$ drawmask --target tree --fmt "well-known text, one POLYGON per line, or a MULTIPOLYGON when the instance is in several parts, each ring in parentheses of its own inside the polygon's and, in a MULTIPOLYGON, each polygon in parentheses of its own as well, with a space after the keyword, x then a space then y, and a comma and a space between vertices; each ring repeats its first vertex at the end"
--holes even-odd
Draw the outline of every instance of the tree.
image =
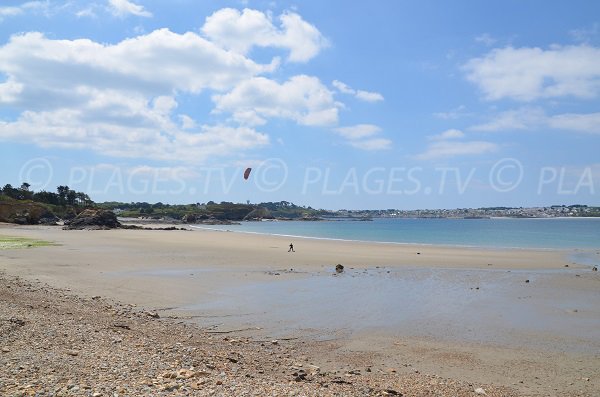
POLYGON ((60 204, 66 204, 67 200, 67 194, 69 191, 70 190, 68 186, 64 185, 66 186, 58 186, 57 188, 57 192, 59 196, 60 204))
POLYGON ((92 201, 88 195, 82 192, 77 192, 76 194, 79 206, 80 205, 87 206, 91 204, 93 202, 92 201))
POLYGON ((33 195, 34 194, 30 191, 29 190, 30 184, 24 181, 19 189, 19 196, 18 198, 22 200, 27 199, 31 199, 33 195))
POLYGON ((57 193, 42 191, 38 192, 33 194, 33 200, 37 202, 40 202, 48 204, 59 205, 59 197, 57 193))
POLYGON ((74 190, 68 190, 66 194, 66 200, 69 205, 74 205, 76 204, 77 194, 74 190))
POLYGON ((15 199, 19 199, 20 194, 19 190, 13 187, 12 186, 11 184, 7 184, 3 187, 2 192, 3 194, 11 198, 15 199))

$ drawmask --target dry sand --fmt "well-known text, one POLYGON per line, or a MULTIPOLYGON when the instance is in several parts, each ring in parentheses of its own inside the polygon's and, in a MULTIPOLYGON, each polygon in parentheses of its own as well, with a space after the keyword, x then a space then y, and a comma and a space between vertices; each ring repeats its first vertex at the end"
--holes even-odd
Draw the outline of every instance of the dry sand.
MULTIPOLYGON (((184 317, 189 311, 179 309, 201 301, 219 302, 224 289, 244 288, 253 283, 272 283, 284 280, 304 280, 308 274, 329 277, 335 264, 340 263, 356 272, 372 272, 379 267, 393 271, 412 270, 458 272, 473 269, 539 273, 559 271, 568 264, 570 271, 580 273, 548 275, 548 288, 580 291, 598 302, 600 278, 586 267, 572 262, 571 251, 504 249, 483 249, 417 245, 384 244, 310 239, 294 239, 295 253, 287 253, 290 238, 203 230, 181 231, 119 230, 103 231, 66 231, 53 227, 20 227, 0 225, 0 235, 20 236, 53 241, 59 246, 0 251, 0 269, 7 274, 69 290, 81 297, 100 296, 158 311, 161 316, 184 317)), ((370 368, 403 376, 420 371, 471 384, 474 391, 482 383, 514 388, 520 395, 560 396, 565 395, 600 396, 600 338, 593 334, 580 342, 576 336, 561 341, 562 336, 540 333, 545 345, 532 348, 504 343, 482 343, 478 340, 433 337, 416 333, 405 334, 375 329, 352 333, 330 330, 328 334, 339 337, 315 340, 314 333, 298 331, 293 337, 308 343, 299 345, 300 353, 325 370, 343 372, 358 368, 370 368), (561 349, 562 344, 585 347, 581 349, 561 349)), ((232 334, 260 339, 277 327, 277 318, 267 316, 263 332, 241 331, 232 334)), ((231 317, 219 331, 244 328, 245 319, 231 317)), ((598 308, 580 312, 585 321, 598 322, 598 308)), ((200 327, 215 324, 205 323, 201 312, 193 320, 200 327)), ((228 312, 228 308, 218 307, 210 313, 228 312)), ((310 307, 302 307, 301 311, 311 311, 310 307)), ((436 390, 432 380, 432 394, 436 390)))

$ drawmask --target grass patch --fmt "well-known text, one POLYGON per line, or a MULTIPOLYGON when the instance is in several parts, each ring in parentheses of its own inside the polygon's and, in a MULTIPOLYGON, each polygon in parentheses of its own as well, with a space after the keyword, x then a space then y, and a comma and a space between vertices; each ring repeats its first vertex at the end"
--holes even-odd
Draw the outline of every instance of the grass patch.
POLYGON ((43 246, 51 246, 56 244, 48 241, 31 239, 28 238, 18 237, 0 236, 0 250, 12 249, 31 248, 43 246))

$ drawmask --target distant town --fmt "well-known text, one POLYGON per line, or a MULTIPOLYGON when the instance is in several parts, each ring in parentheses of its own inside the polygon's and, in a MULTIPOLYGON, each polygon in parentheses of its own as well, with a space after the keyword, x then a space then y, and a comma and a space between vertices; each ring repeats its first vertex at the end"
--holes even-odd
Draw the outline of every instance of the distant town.
POLYGON ((385 218, 456 218, 471 219, 501 217, 522 218, 545 218, 568 217, 600 217, 600 207, 589 206, 585 205, 555 205, 546 207, 499 207, 451 209, 428 209, 406 210, 389 209, 385 210, 345 210, 333 211, 333 214, 337 217, 366 218, 370 217, 385 218))

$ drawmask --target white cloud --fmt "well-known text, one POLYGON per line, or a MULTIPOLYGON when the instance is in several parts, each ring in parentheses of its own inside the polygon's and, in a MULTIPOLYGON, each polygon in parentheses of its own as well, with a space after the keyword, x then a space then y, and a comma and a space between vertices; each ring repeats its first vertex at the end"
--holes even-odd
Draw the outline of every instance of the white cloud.
POLYGON ((452 157, 464 155, 479 155, 494 151, 498 149, 498 145, 491 142, 483 141, 459 141, 466 136, 462 131, 455 129, 449 129, 439 134, 428 137, 429 143, 426 151, 413 157, 419 160, 429 160, 448 157, 452 157))
POLYGON ((189 115, 176 114, 177 102, 176 93, 197 93, 203 90, 221 91, 229 89, 243 80, 272 69, 273 65, 259 65, 241 55, 226 51, 194 33, 177 34, 163 29, 112 45, 96 43, 90 40, 52 40, 34 32, 11 37, 10 41, 0 48, 0 72, 8 77, 0 86, 0 106, 9 106, 23 111, 15 121, 0 122, 0 140, 30 141, 40 146, 90 149, 109 156, 150 158, 159 160, 201 162, 211 155, 225 155, 266 145, 269 137, 251 128, 220 125, 197 125, 189 115))
POLYGON ((433 113, 433 116, 440 119, 449 120, 453 120, 458 119, 462 117, 469 116, 470 114, 466 112, 467 107, 463 105, 459 105, 459 106, 447 112, 439 112, 433 113))
POLYGON ((180 130, 171 120, 170 114, 164 114, 160 109, 131 101, 129 108, 124 105, 119 109, 113 103, 99 104, 100 109, 95 110, 89 108, 76 110, 64 109, 47 112, 25 112, 15 122, 0 122, 0 141, 34 142, 41 147, 55 147, 73 149, 85 149, 109 156, 128 158, 147 158, 155 160, 173 161, 199 164, 214 156, 224 156, 241 151, 260 147, 268 144, 269 140, 266 135, 246 127, 231 127, 222 125, 202 126, 193 132, 180 130))
POLYGON ((368 102, 375 102, 382 101, 385 99, 384 98, 380 93, 364 91, 359 89, 356 93, 356 98, 368 102))
POLYGON ((543 121, 546 117, 544 111, 540 108, 525 107, 523 108, 502 112, 488 122, 470 127, 470 130, 489 132, 508 130, 523 130, 530 129, 536 126, 542 125, 543 121))
POLYGON ((280 28, 276 27, 273 23, 271 15, 256 10, 246 9, 242 11, 230 8, 226 8, 218 11, 206 18, 205 23, 201 30, 210 40, 225 48, 245 54, 255 46, 283 48, 290 51, 288 60, 292 62, 306 62, 318 54, 322 48, 327 47, 327 42, 316 27, 305 21, 297 13, 287 12, 279 16, 280 28))
POLYGON ((216 105, 215 112, 231 112, 235 120, 243 124, 252 125, 259 125, 264 123, 266 118, 285 118, 293 120, 299 124, 313 126, 325 126, 337 123, 338 119, 338 105, 333 99, 332 93, 315 77, 300 75, 291 78, 282 84, 263 77, 257 77, 241 82, 228 94, 212 96, 216 105))
POLYGON ((574 29, 569 32, 573 39, 579 42, 587 43, 594 40, 600 36, 600 24, 596 22, 591 27, 585 28, 574 29))
POLYGON ((361 100, 368 102, 374 102, 383 101, 384 97, 380 93, 361 90, 355 90, 350 87, 344 83, 335 79, 332 84, 338 91, 344 94, 352 95, 361 100))
MULTIPOLYGON (((198 93, 204 89, 225 90, 254 75, 272 70, 275 65, 259 65, 241 55, 225 51, 194 33, 176 34, 164 28, 148 34, 125 40, 113 45, 97 43, 87 39, 71 40, 51 40, 36 32, 12 36, 9 42, 0 49, 0 71, 8 76, 6 84, 22 86, 21 95, 9 104, 29 108, 48 108, 67 104, 72 105, 85 100, 86 87, 97 89, 111 89, 128 92, 140 92, 151 95, 168 95, 175 91, 198 93)), ((1 91, 7 88, 3 83, 1 91)))
POLYGON ((364 150, 371 151, 386 150, 391 148, 392 142, 391 140, 383 138, 374 138, 376 139, 355 140, 347 142, 352 146, 359 149, 364 150))
POLYGON ((470 130, 489 132, 501 131, 522 130, 555 129, 570 132, 574 132, 596 134, 600 134, 600 113, 568 113, 552 115, 548 115, 544 110, 538 107, 534 108, 525 107, 501 113, 488 122, 470 127, 470 130))
POLYGON ((449 129, 439 134, 428 137, 431 140, 440 140, 455 139, 459 139, 465 137, 465 135, 462 131, 455 129, 449 129))
MULTIPOLYGON (((289 50, 291 61, 307 61, 323 47, 324 41, 317 29, 292 12, 279 16, 280 27, 273 26, 269 15, 248 9, 224 21, 250 24, 239 32, 233 31, 232 35, 249 33, 248 42, 235 50, 222 47, 227 29, 216 33, 214 22, 225 16, 218 11, 206 20, 210 39, 192 32, 181 34, 162 29, 110 44, 96 42, 89 39, 66 40, 51 39, 36 31, 12 36, 0 49, 0 106, 20 113, 11 120, 0 121, 0 141, 26 141, 40 146, 91 150, 106 156, 200 163, 207 161, 212 156, 234 155, 269 144, 269 136, 254 129, 272 118, 290 119, 302 125, 334 127, 338 125, 338 113, 343 104, 335 101, 333 92, 317 78, 304 75, 293 76, 282 83, 260 76, 279 68, 278 57, 269 64, 258 64, 244 54, 253 46, 260 45, 289 50), (206 91, 212 96, 215 106, 212 116, 224 113, 233 115, 228 121, 200 122, 177 108, 181 95, 192 96, 206 91), (264 36, 255 32, 257 25, 268 29, 264 36)), ((356 134, 351 145, 369 150, 389 147, 391 141, 373 136, 380 130, 376 126, 362 125, 363 130, 341 130, 340 134, 356 134)), ((111 1, 112 6, 138 14, 147 12, 140 6, 127 2, 111 1)), ((353 90, 353 94, 365 100, 377 100, 379 94, 353 90)), ((74 11, 76 5, 69 3, 64 6, 74 11)), ((92 15, 84 11, 80 16, 92 15)))
POLYGON ((490 46, 494 44, 497 40, 493 38, 490 34, 486 33, 484 33, 480 35, 476 37, 475 36, 475 41, 479 43, 481 43, 487 46, 490 46))
POLYGON ((46 11, 50 3, 41 1, 30 1, 24 3, 19 6, 10 6, 0 7, 0 22, 5 17, 11 17, 23 14, 25 12, 31 10, 37 10, 41 9, 46 11))
POLYGON ((92 7, 88 7, 86 8, 85 8, 75 12, 75 15, 79 18, 87 17, 94 18, 96 17, 96 14, 93 8, 92 7))
POLYGON ((143 17, 152 17, 152 13, 144 9, 144 7, 140 5, 131 2, 127 0, 107 0, 111 11, 115 16, 124 17, 128 15, 133 15, 143 17))
POLYGON ((600 112, 597 113, 581 114, 568 113, 551 116, 548 121, 548 126, 555 129, 587 133, 600 134, 600 112))
POLYGON ((338 89, 341 93, 353 95, 357 92, 349 87, 349 86, 342 82, 337 80, 334 80, 332 83, 333 86, 338 89))
POLYGON ((8 6, 10 7, 0 7, 0 19, 1 21, 3 17, 11 16, 15 16, 23 13, 23 9, 19 7, 8 6))
POLYGON ((459 141, 435 141, 430 144, 425 152, 414 157, 420 160, 429 160, 448 157, 452 157, 466 155, 479 155, 495 151, 498 149, 498 145, 490 142, 482 141, 469 141, 465 142, 459 141))
POLYGON ((508 98, 520 101, 532 101, 542 98, 555 98, 569 96, 588 99, 597 97, 600 92, 600 49, 587 45, 577 46, 554 46, 547 50, 536 48, 514 48, 510 47, 493 50, 483 57, 469 60, 463 67, 469 81, 473 82, 481 89, 488 100, 496 100, 508 98))
POLYGON ((144 165, 140 165, 127 168, 126 173, 133 176, 145 176, 152 177, 163 180, 164 179, 172 180, 189 179, 197 178, 199 175, 197 171, 190 167, 178 166, 180 167, 159 167, 144 165))
POLYGON ((391 140, 383 138, 374 138, 373 136, 381 132, 381 128, 375 125, 369 124, 361 124, 352 126, 335 128, 333 131, 346 139, 346 143, 356 148, 370 151, 387 149, 391 148, 392 142, 391 140))
POLYGON ((360 124, 353 126, 336 128, 335 131, 340 135, 348 139, 358 139, 362 138, 369 137, 376 134, 381 131, 381 128, 375 125, 369 124, 360 124))

